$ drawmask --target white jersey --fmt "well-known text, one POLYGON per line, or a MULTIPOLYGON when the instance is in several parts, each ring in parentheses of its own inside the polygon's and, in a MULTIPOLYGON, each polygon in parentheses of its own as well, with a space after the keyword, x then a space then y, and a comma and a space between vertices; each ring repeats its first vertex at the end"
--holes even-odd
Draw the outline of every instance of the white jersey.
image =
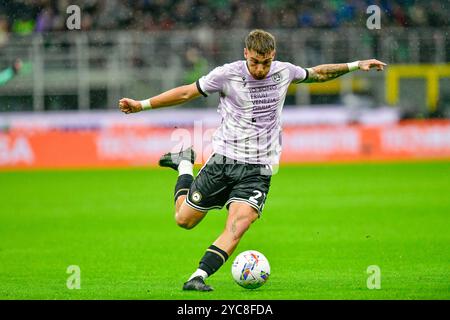
POLYGON ((281 113, 289 85, 293 82, 298 83, 304 81, 309 74, 305 69, 287 62, 273 61, 269 72, 265 79, 260 80, 254 79, 248 70, 246 61, 242 60, 218 67, 205 76, 201 77, 197 82, 197 86, 200 92, 205 96, 219 91, 220 99, 218 110, 222 117, 222 123, 213 136, 213 152, 218 153, 235 160, 246 163, 274 165, 278 164, 281 152, 281 113))

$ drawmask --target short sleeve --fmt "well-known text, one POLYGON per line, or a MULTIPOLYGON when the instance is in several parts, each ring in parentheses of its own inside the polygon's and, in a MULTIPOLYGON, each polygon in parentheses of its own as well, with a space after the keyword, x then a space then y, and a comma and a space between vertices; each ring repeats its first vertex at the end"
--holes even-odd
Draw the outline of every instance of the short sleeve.
POLYGON ((223 88, 224 82, 226 78, 226 71, 224 66, 214 68, 208 75, 202 77, 196 82, 199 92, 206 97, 207 96, 212 93, 221 92, 223 88))
POLYGON ((290 71, 290 75, 293 83, 300 83, 304 81, 308 78, 308 73, 307 69, 288 63, 288 67, 290 71))

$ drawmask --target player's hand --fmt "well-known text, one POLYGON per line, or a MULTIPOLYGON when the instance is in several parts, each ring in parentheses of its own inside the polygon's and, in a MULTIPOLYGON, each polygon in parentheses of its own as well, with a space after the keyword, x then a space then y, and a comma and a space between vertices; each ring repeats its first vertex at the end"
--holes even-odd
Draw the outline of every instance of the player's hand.
POLYGON ((387 64, 375 59, 371 59, 367 60, 361 60, 358 65, 360 70, 367 71, 368 71, 372 68, 376 68, 378 72, 379 71, 382 71, 383 69, 387 64))
POLYGON ((119 102, 119 107, 122 112, 126 114, 134 113, 142 111, 142 106, 140 102, 132 99, 126 98, 122 98, 119 102))

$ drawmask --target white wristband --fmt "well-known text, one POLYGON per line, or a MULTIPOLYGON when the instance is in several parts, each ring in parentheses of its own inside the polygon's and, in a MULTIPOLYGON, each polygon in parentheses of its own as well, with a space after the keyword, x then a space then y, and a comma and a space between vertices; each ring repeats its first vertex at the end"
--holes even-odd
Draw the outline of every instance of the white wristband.
POLYGON ((142 105, 142 110, 145 111, 143 110, 148 110, 152 109, 151 102, 150 104, 150 99, 148 99, 140 101, 141 107, 142 105))
POLYGON ((355 62, 347 63, 348 68, 350 72, 353 71, 358 70, 359 68, 359 61, 353 61, 355 62))

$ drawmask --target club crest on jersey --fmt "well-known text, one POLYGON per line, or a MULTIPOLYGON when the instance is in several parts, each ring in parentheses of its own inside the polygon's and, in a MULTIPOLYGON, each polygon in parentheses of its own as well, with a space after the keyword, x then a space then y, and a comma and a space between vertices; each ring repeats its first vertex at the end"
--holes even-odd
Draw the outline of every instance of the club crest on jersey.
POLYGON ((202 199, 202 195, 197 191, 195 191, 192 195, 192 200, 197 203, 202 199))
POLYGON ((281 79, 281 75, 280 73, 277 73, 273 74, 271 78, 272 78, 272 79, 275 83, 279 83, 280 82, 282 78, 281 79))
POLYGON ((246 77, 244 77, 246 76, 242 77, 243 83, 243 87, 246 87, 247 82, 246 81, 246 77))

